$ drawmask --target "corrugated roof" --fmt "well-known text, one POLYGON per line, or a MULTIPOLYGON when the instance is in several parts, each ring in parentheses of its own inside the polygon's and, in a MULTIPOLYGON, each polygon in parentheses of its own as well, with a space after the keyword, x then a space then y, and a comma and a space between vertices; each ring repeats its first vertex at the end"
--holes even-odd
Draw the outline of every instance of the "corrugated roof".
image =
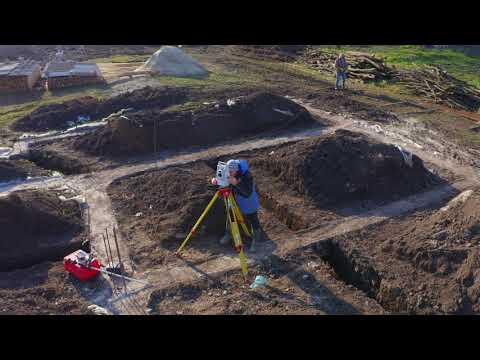
POLYGON ((76 63, 72 61, 67 61, 65 62, 50 62, 45 68, 43 73, 44 77, 57 77, 74 75, 81 76, 101 76, 101 73, 96 63, 76 63))
POLYGON ((35 70, 40 68, 39 63, 34 61, 26 61, 24 62, 20 62, 0 63, 0 75, 13 76, 20 76, 29 75, 35 70))

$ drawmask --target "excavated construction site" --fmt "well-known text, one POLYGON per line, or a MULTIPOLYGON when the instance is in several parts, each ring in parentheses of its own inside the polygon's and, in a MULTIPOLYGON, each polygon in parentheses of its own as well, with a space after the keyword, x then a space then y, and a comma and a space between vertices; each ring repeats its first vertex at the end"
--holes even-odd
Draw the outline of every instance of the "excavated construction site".
POLYGON ((234 93, 235 97, 213 101, 200 101, 195 93, 187 95, 186 89, 161 89, 145 88, 102 101, 96 101, 87 108, 79 101, 58 107, 54 105, 40 108, 16 122, 12 127, 17 130, 44 131, 48 129, 64 129, 68 118, 73 119, 81 113, 89 116, 93 121, 110 114, 103 122, 93 130, 74 138, 67 136, 63 138, 56 136, 42 140, 29 148, 28 158, 42 167, 68 174, 75 174, 101 170, 126 159, 146 157, 165 150, 176 151, 242 139, 256 134, 276 131, 279 132, 295 128, 321 126, 325 124, 314 119, 303 107, 284 97, 264 92, 248 93, 241 95, 234 93), (63 119, 63 123, 59 123, 58 119, 63 119))
POLYGON ((478 249, 480 234, 478 159, 474 155, 411 119, 328 93, 307 94, 299 100, 271 92, 244 89, 229 92, 205 93, 187 88, 149 87, 102 99, 87 97, 41 107, 13 123, 12 130, 27 133, 14 145, 10 159, 0 159, 0 216, 3 232, 0 242, 0 313, 89 314, 94 306, 109 314, 473 314, 480 312, 480 262, 478 249), (242 275, 238 255, 231 245, 218 243, 225 230, 225 208, 219 199, 179 257, 174 254, 217 190, 210 182, 218 162, 234 158, 248 160, 260 201, 259 217, 265 237, 255 253, 248 251, 249 239, 245 239, 249 269, 248 280, 242 275), (77 249, 88 249, 106 265, 110 254, 102 242, 106 229, 118 228, 118 246, 127 276, 144 282, 129 281, 122 284, 105 275, 85 284, 64 273, 61 258, 77 249), (258 274, 268 280, 265 286, 249 287, 258 274))
MULTIPOLYGON (((337 221, 355 212, 425 190, 444 181, 428 171, 417 156, 412 156, 412 167, 406 164, 402 154, 392 145, 381 144, 365 135, 338 129, 335 133, 312 139, 214 158, 164 169, 151 171, 116 180, 109 186, 108 192, 121 229, 130 245, 132 259, 136 265, 148 268, 176 258, 171 256, 215 193, 216 188, 208 183, 219 161, 226 161, 231 158, 240 158, 249 160, 263 211, 260 216, 263 223, 273 230, 277 228, 279 237, 285 231, 305 230, 327 222, 337 221)), ((218 241, 225 229, 226 217, 223 202, 217 201, 199 231, 200 241, 192 241, 193 254, 188 254, 191 261, 205 260, 223 250, 218 241)))

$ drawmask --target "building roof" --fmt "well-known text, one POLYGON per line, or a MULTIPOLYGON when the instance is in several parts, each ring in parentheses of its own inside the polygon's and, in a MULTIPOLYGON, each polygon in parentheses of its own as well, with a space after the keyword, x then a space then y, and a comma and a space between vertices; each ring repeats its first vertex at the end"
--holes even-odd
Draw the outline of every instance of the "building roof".
POLYGON ((47 64, 43 72, 43 77, 58 77, 75 75, 80 76, 101 76, 101 73, 96 63, 77 63, 73 61, 53 61, 47 64))
POLYGON ((0 75, 7 76, 26 76, 30 75, 34 71, 40 68, 40 64, 35 61, 23 61, 19 62, 0 63, 0 75))

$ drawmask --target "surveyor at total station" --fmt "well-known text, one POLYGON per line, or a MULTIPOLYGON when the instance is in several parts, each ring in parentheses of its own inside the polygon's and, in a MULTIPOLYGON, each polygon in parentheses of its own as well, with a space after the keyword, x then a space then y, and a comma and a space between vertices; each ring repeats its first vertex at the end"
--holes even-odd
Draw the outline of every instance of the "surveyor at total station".
MULTIPOLYGON (((253 237, 249 252, 256 252, 256 243, 263 241, 263 233, 259 222, 258 215, 259 203, 253 178, 248 168, 248 162, 245 160, 229 160, 227 164, 229 171, 229 182, 232 187, 235 198, 242 214, 252 230, 253 237)), ((232 240, 230 230, 227 225, 225 235, 221 238, 220 242, 223 246, 232 240)), ((216 178, 212 179, 212 183, 216 186, 216 178)))
POLYGON ((338 57, 335 62, 336 76, 336 81, 335 90, 344 89, 345 89, 345 85, 348 67, 348 64, 346 60, 345 56, 342 52, 338 57))

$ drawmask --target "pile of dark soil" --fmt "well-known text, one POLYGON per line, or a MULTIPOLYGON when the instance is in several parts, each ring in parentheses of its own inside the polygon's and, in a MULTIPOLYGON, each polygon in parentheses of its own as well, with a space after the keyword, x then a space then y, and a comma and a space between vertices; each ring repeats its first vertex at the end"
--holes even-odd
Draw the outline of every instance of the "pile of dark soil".
POLYGON ((398 219, 393 219, 378 225, 373 225, 365 229, 333 240, 325 256, 343 279, 366 292, 373 297, 387 310, 397 313, 430 314, 471 314, 480 312, 480 254, 477 247, 480 242, 480 194, 477 189, 466 201, 451 202, 447 209, 429 209, 398 219))
POLYGON ((88 96, 66 101, 62 103, 50 104, 41 106, 30 113, 19 119, 15 122, 11 126, 14 131, 26 131, 37 132, 47 131, 55 129, 62 129, 68 127, 67 122, 76 122, 78 116, 92 115, 96 113, 99 101, 96 97, 89 96, 88 96))
POLYGON ((44 263, 33 266, 29 268, 6 272, 0 272, 0 315, 82 315, 93 314, 88 308, 89 303, 84 298, 78 286, 76 286, 77 281, 72 279, 64 269, 61 262, 54 263, 44 263))
MULTIPOLYGON (((123 179, 115 180, 107 189, 122 232, 129 243, 129 247, 132 258, 136 263, 147 267, 162 264, 166 255, 163 249, 176 250, 217 190, 207 182, 214 174, 212 169, 204 163, 199 162, 184 166, 168 168, 164 170, 142 173, 123 179)), ((213 244, 204 241, 203 234, 215 235, 218 239, 225 229, 225 212, 223 202, 217 201, 210 211, 198 232, 203 241, 191 241, 198 247, 208 249, 213 244)))
POLYGON ((332 89, 307 95, 306 98, 316 106, 337 114, 353 114, 357 117, 364 120, 370 121, 387 123, 394 122, 398 122, 399 120, 396 115, 388 111, 369 104, 352 99, 348 94, 348 90, 344 92, 337 92, 332 89))
MULTIPOLYGON (((403 196, 412 194, 427 188, 438 181, 424 166, 422 160, 415 155, 412 156, 413 166, 409 167, 405 162, 403 155, 395 146, 381 143, 365 135, 345 130, 338 130, 333 134, 319 137, 315 139, 304 140, 293 144, 279 147, 272 153, 258 156, 252 159, 251 166, 255 172, 264 171, 270 176, 272 185, 278 182, 283 182, 299 194, 313 200, 320 207, 350 201, 376 199, 393 200, 403 196)), ((269 191, 264 187, 262 191, 269 191)))
POLYGON ((12 124, 12 130, 17 131, 40 132, 52 130, 59 130, 68 128, 68 122, 76 122, 79 116, 89 116, 91 120, 98 120, 122 109, 133 108, 137 110, 149 107, 164 108, 181 102, 186 99, 186 90, 179 88, 158 88, 146 87, 118 95, 111 98, 101 100, 91 96, 88 96, 66 101, 62 103, 41 106, 12 124))
POLYGON ((80 248, 83 240, 83 222, 81 210, 79 205, 75 200, 61 201, 56 193, 50 192, 30 190, 14 192, 5 197, 0 198, 0 226, 2 230, 2 235, 0 239, 0 271, 6 271, 16 268, 29 266, 44 261, 61 259, 68 253, 80 248))
POLYGON ((36 166, 35 164, 27 160, 20 159, 18 160, 0 160, 0 182, 6 182, 16 180, 22 180, 28 177, 39 176, 45 176, 49 175, 49 172, 36 166))
POLYGON ((101 155, 120 156, 146 154, 154 151, 155 142, 158 150, 163 149, 212 144, 269 130, 276 130, 311 124, 315 121, 306 109, 287 98, 267 93, 256 93, 235 100, 235 104, 229 105, 225 103, 217 104, 200 105, 194 110, 160 111, 156 109, 147 110, 129 115, 129 120, 123 119, 115 119, 106 126, 94 132, 83 136, 75 140, 73 146, 77 149, 93 155, 101 155))

